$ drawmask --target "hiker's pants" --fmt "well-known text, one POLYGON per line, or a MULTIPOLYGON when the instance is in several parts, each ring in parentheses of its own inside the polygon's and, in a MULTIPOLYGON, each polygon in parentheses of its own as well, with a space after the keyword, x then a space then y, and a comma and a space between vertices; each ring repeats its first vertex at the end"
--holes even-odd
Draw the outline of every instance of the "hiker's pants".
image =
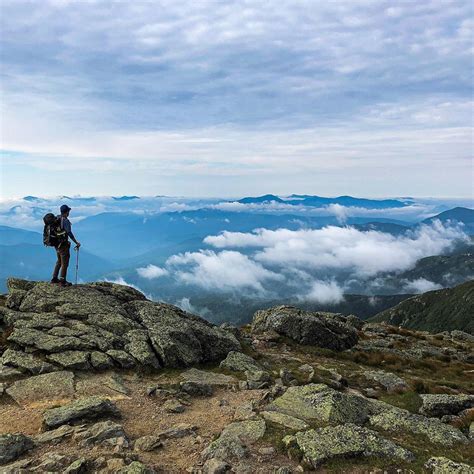
POLYGON ((66 278, 70 257, 70 242, 63 242, 60 246, 56 248, 57 255, 57 259, 54 270, 53 274, 53 278, 58 278, 60 272, 60 278, 65 280, 66 278))

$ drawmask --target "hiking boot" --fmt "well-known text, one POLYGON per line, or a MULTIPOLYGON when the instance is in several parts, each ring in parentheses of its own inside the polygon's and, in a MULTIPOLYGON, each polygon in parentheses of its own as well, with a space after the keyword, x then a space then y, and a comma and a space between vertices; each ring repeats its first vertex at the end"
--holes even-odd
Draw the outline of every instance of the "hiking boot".
POLYGON ((52 278, 50 281, 51 284, 56 284, 60 283, 60 280, 57 278, 52 278))
POLYGON ((69 282, 65 280, 59 280, 59 285, 62 287, 67 287, 72 286, 72 283, 69 282))

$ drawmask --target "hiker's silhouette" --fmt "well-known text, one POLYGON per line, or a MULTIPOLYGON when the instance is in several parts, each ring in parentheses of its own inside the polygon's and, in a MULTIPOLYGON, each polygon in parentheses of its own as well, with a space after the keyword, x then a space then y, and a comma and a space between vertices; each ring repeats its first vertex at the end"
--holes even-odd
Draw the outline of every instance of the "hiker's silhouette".
MULTIPOLYGON (((67 281, 67 274, 70 258, 70 245, 69 238, 76 244, 75 249, 78 253, 81 245, 72 232, 72 225, 68 218, 71 210, 70 207, 64 204, 60 208, 60 215, 56 216, 50 213, 45 215, 43 220, 45 224, 43 235, 43 240, 45 245, 54 247, 57 255, 57 260, 53 272, 51 283, 63 286, 71 286, 71 283, 67 281)), ((79 254, 77 254, 76 265, 76 285, 77 283, 78 259, 79 254)))

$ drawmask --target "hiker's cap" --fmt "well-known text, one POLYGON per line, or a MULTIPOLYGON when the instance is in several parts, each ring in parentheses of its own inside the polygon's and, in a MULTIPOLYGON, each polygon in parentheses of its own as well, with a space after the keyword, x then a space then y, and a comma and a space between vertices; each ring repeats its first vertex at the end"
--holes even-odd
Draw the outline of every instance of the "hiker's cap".
POLYGON ((62 214, 67 212, 71 210, 71 208, 65 204, 63 204, 62 206, 61 204, 60 211, 62 214))

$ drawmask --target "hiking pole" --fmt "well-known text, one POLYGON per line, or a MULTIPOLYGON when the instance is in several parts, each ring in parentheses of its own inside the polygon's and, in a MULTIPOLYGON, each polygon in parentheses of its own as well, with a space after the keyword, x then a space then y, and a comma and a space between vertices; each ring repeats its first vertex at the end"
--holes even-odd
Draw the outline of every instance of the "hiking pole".
POLYGON ((75 249, 77 253, 76 256, 76 260, 75 277, 75 285, 77 285, 78 277, 79 258, 79 247, 77 246, 76 245, 75 249))

